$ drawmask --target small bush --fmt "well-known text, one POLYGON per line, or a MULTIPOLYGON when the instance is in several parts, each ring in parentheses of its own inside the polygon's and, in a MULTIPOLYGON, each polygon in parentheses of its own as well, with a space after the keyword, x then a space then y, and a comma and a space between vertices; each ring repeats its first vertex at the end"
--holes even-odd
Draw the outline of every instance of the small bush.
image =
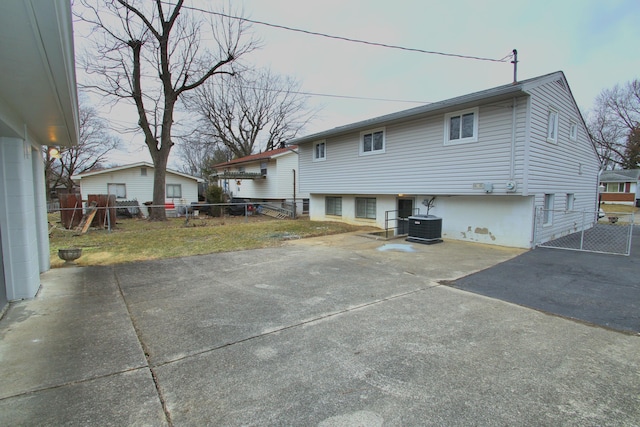
MULTIPOLYGON (((206 202, 209 204, 214 204, 223 203, 223 192, 222 188, 216 185, 209 185, 207 189, 205 194, 206 202)), ((222 207, 218 206, 209 206, 208 213, 212 216, 217 217, 221 216, 222 211, 222 207)))

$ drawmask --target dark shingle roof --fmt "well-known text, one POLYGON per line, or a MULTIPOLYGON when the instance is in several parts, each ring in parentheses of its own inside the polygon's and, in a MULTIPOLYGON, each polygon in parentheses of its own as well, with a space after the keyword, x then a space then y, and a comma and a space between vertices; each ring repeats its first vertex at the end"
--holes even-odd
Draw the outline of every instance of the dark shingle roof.
POLYGON ((603 171, 600 177, 600 182, 629 182, 636 181, 640 180, 640 169, 631 169, 629 170, 621 170, 603 171))

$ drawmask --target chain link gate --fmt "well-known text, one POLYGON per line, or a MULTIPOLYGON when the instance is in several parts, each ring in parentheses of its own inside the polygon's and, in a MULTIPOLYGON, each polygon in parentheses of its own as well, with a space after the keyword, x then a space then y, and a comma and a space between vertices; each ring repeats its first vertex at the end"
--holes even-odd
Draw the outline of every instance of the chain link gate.
POLYGON ((632 234, 634 223, 634 212, 618 213, 600 213, 596 211, 580 211, 546 210, 541 208, 536 210, 535 227, 535 238, 536 246, 560 249, 583 251, 609 254, 630 255, 632 234))

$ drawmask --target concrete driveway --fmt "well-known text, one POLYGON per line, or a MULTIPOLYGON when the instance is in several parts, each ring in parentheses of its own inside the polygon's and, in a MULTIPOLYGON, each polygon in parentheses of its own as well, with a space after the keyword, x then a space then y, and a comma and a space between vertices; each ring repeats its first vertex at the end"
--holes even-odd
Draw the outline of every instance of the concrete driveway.
POLYGON ((0 425, 172 425, 177 426, 302 425, 309 426, 496 425, 592 425, 631 426, 640 424, 640 337, 591 326, 438 284, 441 280, 454 280, 512 258, 520 251, 449 241, 435 246, 375 241, 352 234, 296 241, 277 248, 96 268, 69 268, 53 270, 43 275, 43 289, 34 300, 13 304, 0 322, 0 425))

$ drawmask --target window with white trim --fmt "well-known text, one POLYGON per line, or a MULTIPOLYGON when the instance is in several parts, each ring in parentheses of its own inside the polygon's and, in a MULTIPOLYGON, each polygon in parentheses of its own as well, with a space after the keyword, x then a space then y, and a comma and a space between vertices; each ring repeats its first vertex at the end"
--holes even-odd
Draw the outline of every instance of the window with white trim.
POLYGON ((322 161, 326 160, 326 145, 325 141, 323 141, 314 144, 313 160, 316 161, 322 161))
POLYGON ((543 225, 551 225, 552 223, 553 212, 554 204, 554 194, 544 194, 543 219, 543 225))
POLYGON ((374 129, 376 130, 362 132, 360 138, 360 154, 365 155, 376 154, 385 152, 385 141, 384 128, 380 129, 374 129))
POLYGON ((331 215, 342 216, 342 197, 337 197, 329 196, 325 198, 325 215, 331 215))
POLYGON ((578 125, 576 122, 572 121, 570 123, 569 137, 571 141, 577 141, 578 131, 578 125))
POLYGON ((557 143, 558 137, 558 129, 559 115, 558 111, 549 108, 548 118, 547 141, 553 143, 557 143))
POLYGON ((478 118, 479 108, 474 108, 445 114, 444 145, 477 142, 478 138, 478 118))
POLYGON ((376 198, 356 198, 356 217, 361 218, 376 219, 376 198))
POLYGON ((573 193, 570 193, 566 194, 566 210, 568 211, 572 211, 574 208, 575 195, 573 193))
POLYGON ((605 192, 617 193, 621 193, 628 192, 630 191, 626 191, 626 188, 625 183, 622 182, 618 183, 614 182, 610 182, 606 184, 606 187, 605 192))
POLYGON ((118 199, 126 199, 126 184, 114 183, 108 183, 107 186, 107 190, 108 194, 112 195, 116 195, 117 200, 118 199))
POLYGON ((166 198, 180 198, 182 197, 181 184, 166 184, 166 198))

